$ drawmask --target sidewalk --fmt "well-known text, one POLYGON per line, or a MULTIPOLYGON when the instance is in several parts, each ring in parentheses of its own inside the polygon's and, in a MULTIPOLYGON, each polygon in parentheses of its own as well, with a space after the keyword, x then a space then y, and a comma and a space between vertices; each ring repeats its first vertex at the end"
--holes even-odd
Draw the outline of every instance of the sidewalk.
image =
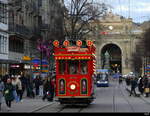
MULTIPOLYGON (((137 89, 135 89, 137 94, 140 95, 137 97, 140 97, 144 100, 148 102, 150 105, 150 95, 149 97, 145 97, 145 94, 141 95, 141 94, 138 89, 138 87, 135 88, 137 89)), ((125 86, 126 89, 129 93, 131 90, 131 86, 125 86)))
MULTIPOLYGON (((136 87, 135 89, 137 96, 138 94, 140 98, 141 94, 138 90, 138 87, 136 87)), ((127 91, 130 92, 131 90, 131 86, 126 86, 128 85, 125 86, 127 91)))
POLYGON ((21 112, 19 113, 23 112, 21 113, 25 112, 23 113, 29 113, 41 108, 54 103, 56 101, 50 102, 46 101, 48 100, 43 101, 40 97, 35 97, 37 98, 32 99, 34 98, 25 98, 24 97, 23 102, 18 102, 17 104, 14 100, 12 103, 12 106, 10 111, 7 110, 7 107, 4 101, 2 105, 2 110, 0 111, 1 113, 4 112, 8 113, 9 112, 19 112, 17 113, 21 112))

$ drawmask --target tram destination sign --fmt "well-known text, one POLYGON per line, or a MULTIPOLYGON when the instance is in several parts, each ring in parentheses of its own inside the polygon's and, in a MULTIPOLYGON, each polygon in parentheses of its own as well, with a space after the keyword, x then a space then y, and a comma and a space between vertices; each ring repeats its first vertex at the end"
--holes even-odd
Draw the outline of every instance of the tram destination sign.
POLYGON ((80 49, 80 47, 76 46, 70 46, 72 47, 67 47, 67 51, 70 52, 75 51, 79 51, 80 49))
POLYGON ((81 48, 77 46, 70 46, 72 47, 67 47, 67 51, 70 52, 74 51, 75 52, 80 51, 81 52, 85 52, 89 50, 86 48, 81 48))

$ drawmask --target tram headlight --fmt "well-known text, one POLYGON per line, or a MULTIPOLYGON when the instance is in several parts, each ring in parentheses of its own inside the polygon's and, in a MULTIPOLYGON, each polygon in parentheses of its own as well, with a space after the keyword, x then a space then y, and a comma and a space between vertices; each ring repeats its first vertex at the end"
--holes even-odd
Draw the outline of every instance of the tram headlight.
POLYGON ((71 90, 75 90, 76 89, 76 85, 75 84, 71 84, 70 87, 71 90))

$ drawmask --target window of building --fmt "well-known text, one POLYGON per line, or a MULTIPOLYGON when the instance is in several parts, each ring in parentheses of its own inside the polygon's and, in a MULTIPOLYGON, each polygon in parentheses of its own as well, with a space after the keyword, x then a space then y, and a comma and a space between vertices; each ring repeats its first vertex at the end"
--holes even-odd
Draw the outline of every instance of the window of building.
POLYGON ((0 54, 6 54, 7 52, 7 45, 8 45, 7 41, 7 37, 3 35, 0 35, 0 54))
POLYGON ((10 38, 9 45, 9 51, 14 52, 20 53, 24 53, 24 41, 20 39, 12 38, 10 38))
POLYGON ((7 24, 8 16, 7 17, 8 12, 7 8, 8 10, 7 4, 1 3, 0 1, 0 22, 6 24, 7 24))

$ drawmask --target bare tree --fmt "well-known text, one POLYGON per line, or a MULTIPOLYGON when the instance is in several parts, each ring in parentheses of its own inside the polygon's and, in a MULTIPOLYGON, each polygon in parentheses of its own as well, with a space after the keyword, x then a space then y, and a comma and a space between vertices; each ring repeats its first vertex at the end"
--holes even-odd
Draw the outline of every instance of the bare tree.
POLYGON ((64 15, 64 24, 65 36, 70 40, 75 40, 79 39, 84 40, 86 35, 93 31, 94 25, 92 25, 92 23, 93 21, 98 19, 102 16, 104 15, 107 10, 107 8, 105 4, 103 3, 104 4, 94 2, 94 0, 68 0, 66 3, 66 11, 64 15))

